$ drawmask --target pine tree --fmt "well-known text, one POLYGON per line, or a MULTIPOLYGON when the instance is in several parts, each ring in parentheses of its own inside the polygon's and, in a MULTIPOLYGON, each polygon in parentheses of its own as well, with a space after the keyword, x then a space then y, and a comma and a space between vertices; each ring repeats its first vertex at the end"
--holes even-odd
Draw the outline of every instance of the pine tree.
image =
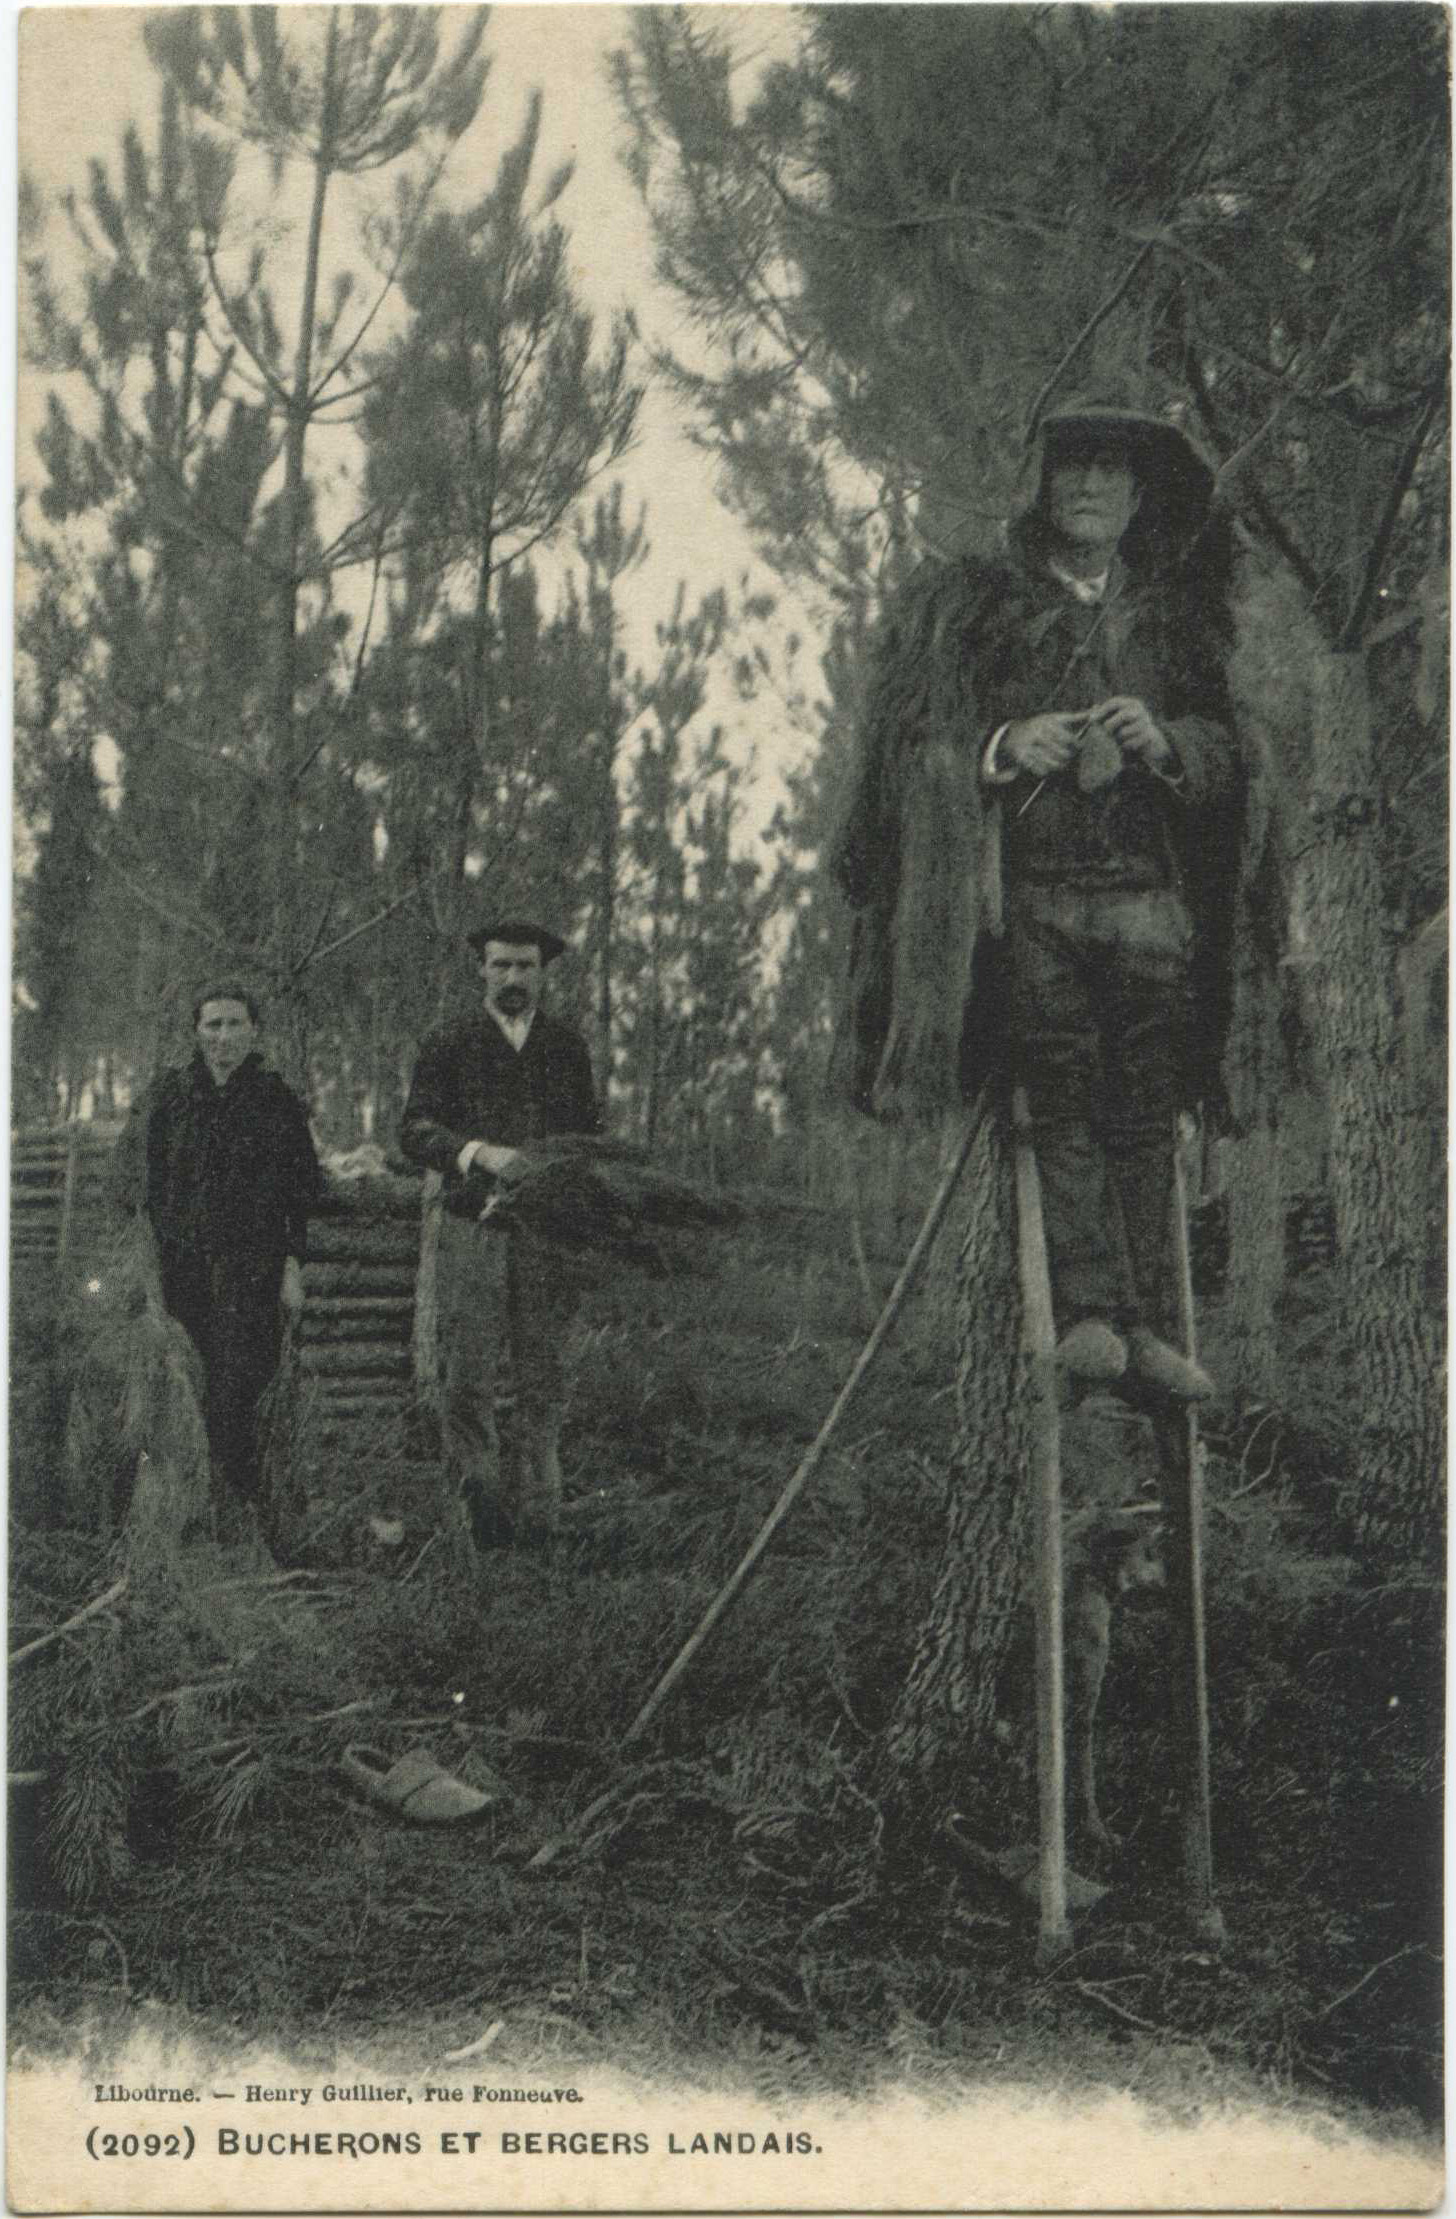
POLYGON ((249 542, 261 483, 259 416, 245 404, 230 405, 205 337, 200 254, 186 180, 177 101, 163 89, 154 146, 128 128, 116 175, 94 162, 86 195, 66 201, 67 221, 79 247, 79 299, 56 283, 37 228, 26 261, 32 361, 58 377, 38 446, 45 477, 20 519, 24 579, 17 644, 41 691, 58 688, 91 745, 106 742, 118 758, 115 803, 95 824, 94 868, 73 889, 111 980, 104 1038, 128 1060, 156 1048, 156 1013, 183 973, 236 956, 215 866, 243 842, 258 773, 251 746, 259 705, 251 643, 265 588, 249 542))
POLYGON ((462 215, 438 213, 424 229, 403 276, 410 324, 372 363, 377 383, 363 414, 370 494, 390 548, 399 550, 397 607, 435 660, 449 639, 447 682, 454 696, 447 865, 436 894, 437 910, 461 913, 482 811, 498 846, 503 827, 500 780, 492 794, 492 767, 504 759, 495 730, 497 603, 506 574, 559 533, 593 475, 620 457, 631 436, 639 394, 628 378, 626 333, 619 331, 598 351, 591 319, 574 298, 567 266, 567 234, 550 213, 571 176, 559 169, 534 196, 531 181, 542 110, 537 97, 488 194, 462 215))
POLYGON ((632 527, 624 521, 622 488, 619 482, 594 507, 591 531, 579 524, 576 541, 587 568, 582 644, 584 651, 573 691, 587 712, 583 743, 590 760, 596 850, 593 871, 593 958, 595 969, 595 1064, 603 1091, 609 1086, 615 1041, 613 990, 620 869, 620 800, 617 775, 621 748, 636 707, 624 652, 620 646, 621 618, 617 602, 618 583, 639 566, 647 554, 644 511, 632 527))
MULTIPOLYGON (((327 821, 316 787, 329 776, 329 740, 327 582, 341 564, 358 558, 357 518, 327 542, 309 466, 310 435, 349 412, 359 399, 359 352, 415 238, 443 159, 477 112, 485 79, 482 11, 471 11, 452 55, 441 58, 439 10, 359 7, 290 18, 277 9, 181 9, 149 20, 144 32, 154 65, 185 108, 187 166, 206 279, 206 324, 222 379, 244 393, 268 473, 281 469, 252 548, 267 581, 268 623, 251 636, 268 638, 256 842, 246 888, 251 952, 279 990, 282 1058, 301 1076, 307 1029, 301 982, 320 935, 320 913, 307 897, 309 822, 327 821), (252 247, 242 284, 229 276, 241 157, 251 148, 263 154, 275 193, 301 170, 308 194, 303 270, 291 316, 280 314, 263 245, 252 247), (394 220, 377 226, 386 269, 373 301, 356 306, 357 277, 345 266, 326 277, 326 223, 337 186, 417 157, 418 167, 397 185, 394 220)), ((191 507, 194 529, 211 521, 191 507)))
MULTIPOLYGON (((660 267, 710 346, 666 363, 771 558, 792 575, 867 480, 891 521, 877 545, 895 548, 902 519, 923 549, 986 546, 1015 497, 1027 431, 1053 399, 1130 369, 1145 375, 1216 449, 1221 485, 1257 539, 1297 573, 1316 620, 1286 685, 1303 703, 1257 702, 1259 721, 1286 744, 1280 768, 1292 819, 1311 811, 1316 834, 1299 867, 1309 1017, 1330 1086, 1332 1180, 1342 1235, 1343 1345, 1354 1367, 1356 1528, 1392 1562, 1439 1530, 1439 1383, 1421 1256, 1422 1202, 1395 1027, 1401 915, 1414 925, 1406 890, 1381 876, 1389 789, 1412 775, 1373 750, 1363 665, 1419 602, 1445 477, 1447 348, 1445 24, 1425 11, 890 9, 807 9, 795 53, 754 76, 737 70, 729 34, 698 19, 644 14, 617 69, 636 171, 660 244, 660 267)), ((994 1613, 968 1634, 982 1679, 994 1677, 1005 1621, 994 1613)), ((1281 1219, 1267 1192, 1242 1232, 1265 1246, 1281 1219)), ((1250 592, 1268 612, 1286 604, 1272 572, 1254 571, 1250 592)), ((1016 1551, 1010 1515, 978 1534, 977 1546, 1016 1551)), ((942 1596, 965 1589, 954 1520, 942 1596)), ((1257 1257, 1240 1282, 1270 1303, 1274 1277, 1257 1257)), ((1434 754, 1440 733, 1402 719, 1408 747, 1434 754)), ((1277 1171, 1267 1124, 1244 1145, 1277 1171)), ((951 1628, 928 1625, 925 1654, 949 1653, 951 1628)), ((912 1717, 901 1721, 901 1747, 925 1747, 912 1717)), ((1272 1348, 1272 1308, 1250 1332, 1272 1348)))

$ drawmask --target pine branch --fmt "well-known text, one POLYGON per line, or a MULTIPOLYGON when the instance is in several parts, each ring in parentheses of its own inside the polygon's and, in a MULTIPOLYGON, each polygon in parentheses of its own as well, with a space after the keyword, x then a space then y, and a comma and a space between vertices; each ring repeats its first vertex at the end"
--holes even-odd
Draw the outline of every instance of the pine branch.
MULTIPOLYGON (((1321 580, 1313 562, 1255 484, 1247 489, 1244 497, 1265 534, 1282 555, 1313 601, 1317 601, 1321 590, 1321 580)), ((1185 368, 1199 414, 1221 447, 1224 442, 1224 429, 1220 414, 1215 405, 1191 338, 1186 338, 1184 350, 1185 368)))
POLYGON ((1366 564, 1362 584, 1353 607, 1336 643, 1338 651, 1345 652, 1356 646, 1378 589, 1379 579, 1399 517, 1400 509, 1417 467, 1425 441, 1445 400, 1444 383, 1430 398, 1407 443, 1390 488, 1377 532, 1366 564))
MULTIPOLYGON (((448 145, 443 147, 416 200, 413 223, 401 227, 397 251, 377 296, 352 337, 317 380, 308 397, 311 403, 316 402, 332 382, 348 365, 393 290, 408 253, 420 233, 422 213, 428 205, 447 161, 450 150, 448 145)), ((332 406, 350 396, 333 396, 328 405, 332 406)), ((366 391, 369 386, 360 386, 354 392, 366 391)))
POLYGON ((131 895, 166 921, 207 941, 210 945, 231 953, 231 944, 226 937, 200 920, 192 917, 182 910, 162 901, 144 886, 136 882, 110 851, 97 855, 101 866, 112 871, 131 895))
POLYGON ((1050 398, 1067 369, 1128 292, 1153 252, 1153 242, 1149 240, 1143 244, 1121 277, 1095 309, 1052 370, 1035 397, 1028 418, 1029 433, 1034 433, 1050 398))
POLYGON ((325 960, 386 921, 409 901, 417 897, 428 883, 442 876, 449 868, 448 862, 417 881, 393 901, 370 918, 356 926, 306 960, 306 967, 311 967, 325 960))
POLYGON ((258 350, 227 296, 216 268, 216 241, 204 232, 203 255, 210 282, 229 329, 254 366, 267 391, 286 416, 291 407, 291 397, 286 386, 258 350))
POLYGON ((6 1664, 13 1668, 16 1664, 50 1645, 103 1611, 126 1591, 130 1577, 124 1574, 106 1591, 51 1631, 35 1639, 9 1654, 6 1664))

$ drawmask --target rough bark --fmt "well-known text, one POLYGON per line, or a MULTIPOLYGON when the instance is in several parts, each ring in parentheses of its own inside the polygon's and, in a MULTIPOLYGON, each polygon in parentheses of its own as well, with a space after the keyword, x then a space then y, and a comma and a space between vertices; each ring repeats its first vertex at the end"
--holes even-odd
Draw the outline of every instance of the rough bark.
POLYGON ((989 1775, 997 1682, 1024 1591, 1027 1538, 1026 1372, 1014 1262, 1013 1215, 1006 1145, 993 1120, 986 1120, 965 1174, 966 1205, 957 1264, 957 1427, 942 1557, 906 1683, 887 1737, 887 1754, 898 1772, 926 1783, 955 1771, 957 1800, 967 1808, 970 1780, 989 1775))
POLYGON ((1332 655, 1320 678, 1315 724, 1316 752, 1307 800, 1310 839, 1302 863, 1297 911, 1309 1014, 1328 1094, 1330 1183, 1340 1259, 1340 1354, 1347 1375, 1334 1381, 1354 1446, 1350 1507, 1356 1537, 1385 1567, 1413 1557, 1440 1563, 1443 1549, 1443 1409, 1440 1334, 1426 1297, 1419 1107, 1411 1101, 1402 1054, 1396 949, 1382 903, 1378 848, 1380 815, 1368 684, 1363 657, 1332 655))
POLYGON ((1222 1389, 1241 1403, 1280 1401, 1281 1367, 1276 1307, 1286 1276, 1285 1207, 1278 1128, 1272 1116, 1266 1114, 1244 1133, 1232 1148, 1226 1184, 1229 1260, 1216 1363, 1222 1389))

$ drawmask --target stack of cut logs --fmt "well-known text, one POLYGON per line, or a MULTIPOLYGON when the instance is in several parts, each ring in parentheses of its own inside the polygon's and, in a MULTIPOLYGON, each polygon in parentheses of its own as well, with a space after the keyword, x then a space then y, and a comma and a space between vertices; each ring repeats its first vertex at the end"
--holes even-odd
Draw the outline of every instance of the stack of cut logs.
MULTIPOLYGON (((412 1375, 426 1388, 433 1383, 433 1253, 428 1237, 421 1269, 422 1186, 419 1178, 372 1172, 357 1177, 329 1176, 326 1202, 310 1224, 301 1358, 326 1434, 386 1427, 401 1418, 409 1402, 412 1375)), ((104 1258, 108 1244, 106 1173, 119 1124, 96 1121, 25 1129, 11 1137, 11 1255, 15 1265, 74 1272, 104 1258)), ((1335 1250, 1328 1196, 1308 1194, 1291 1198, 1286 1217, 1287 1256, 1292 1272, 1332 1260, 1335 1250)), ((1227 1232, 1223 1204, 1215 1200, 1192 1213, 1194 1263, 1200 1294, 1216 1294, 1226 1265, 1227 1232)))
POLYGON ((412 1331, 420 1248, 421 1181, 384 1175, 330 1180, 326 1208, 311 1220, 307 1248, 301 1355, 302 1369, 321 1405, 318 1413, 324 1435, 375 1431, 398 1418, 410 1397, 412 1331))
POLYGON ((13 1267, 53 1264, 59 1269, 87 1267, 104 1251, 107 1235, 107 1182, 111 1153, 120 1125, 117 1121, 72 1122, 28 1127, 12 1135, 10 1182, 10 1256, 13 1267))
MULTIPOLYGON (((421 1180, 384 1174, 328 1179, 324 1206, 310 1223, 305 1269, 306 1298, 300 1355, 309 1390, 319 1399, 323 1433, 387 1426, 402 1414, 408 1400, 421 1219, 421 1180)), ((107 1176, 120 1123, 75 1121, 66 1125, 27 1128, 11 1136, 11 1261, 16 1269, 55 1274, 68 1284, 87 1271, 104 1270, 120 1224, 108 1201, 107 1176)))

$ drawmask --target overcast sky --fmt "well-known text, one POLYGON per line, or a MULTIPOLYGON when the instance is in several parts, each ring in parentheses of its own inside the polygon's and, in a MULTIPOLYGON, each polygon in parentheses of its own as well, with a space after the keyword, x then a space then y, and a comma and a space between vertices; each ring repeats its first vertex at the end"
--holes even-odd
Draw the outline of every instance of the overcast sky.
MULTIPOLYGON (((604 67, 611 50, 626 41, 629 8, 546 4, 495 7, 486 38, 492 69, 481 113, 453 154, 444 190, 451 202, 467 202, 490 184, 502 149, 516 137, 533 87, 545 94, 537 178, 569 157, 577 170, 557 212, 571 234, 576 281, 604 327, 612 312, 632 304, 654 335, 672 337, 678 309, 652 277, 652 247, 643 211, 618 159, 622 130, 604 67)), ((156 79, 145 57, 141 35, 144 9, 28 7, 20 26, 20 158, 48 197, 84 188, 90 159, 113 159, 125 122, 136 119, 148 137, 156 106, 156 79)), ((719 583, 731 584, 754 559, 747 537, 716 499, 710 465, 686 442, 666 393, 650 393, 641 438, 620 470, 632 507, 646 500, 652 557, 629 588, 637 653, 649 652, 652 621, 668 612, 678 578, 687 579, 690 599, 719 583)), ((725 699, 722 706, 757 752, 763 774, 754 817, 766 815, 776 795, 775 760, 800 756, 802 741, 781 737, 771 713, 759 709, 745 716, 725 699)), ((714 9, 752 35, 744 41, 757 54, 789 39, 788 11, 772 5, 714 9)), ((22 372, 18 412, 18 472, 23 483, 39 476, 31 442, 44 410, 44 381, 22 372)), ((49 221, 46 246, 65 252, 65 220, 56 212, 49 221)), ((341 256, 346 238, 340 229, 331 235, 341 256)))

